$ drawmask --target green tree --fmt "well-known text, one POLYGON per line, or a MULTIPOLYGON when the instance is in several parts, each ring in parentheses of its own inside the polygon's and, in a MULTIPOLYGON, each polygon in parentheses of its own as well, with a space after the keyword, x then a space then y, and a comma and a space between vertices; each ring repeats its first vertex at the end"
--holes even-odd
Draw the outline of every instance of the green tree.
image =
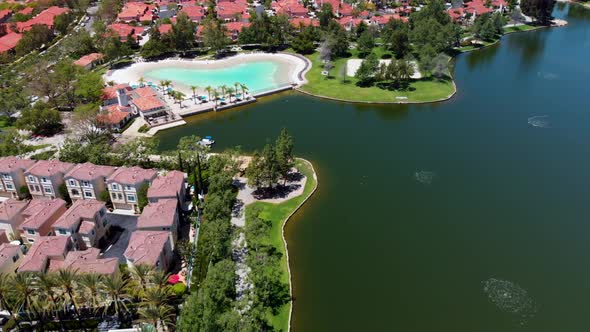
POLYGON ((375 75, 378 69, 379 64, 379 60, 377 58, 376 54, 372 52, 364 59, 354 75, 358 80, 358 84, 362 86, 367 86, 373 83, 375 75))
POLYGON ((275 151, 276 151, 279 173, 286 183, 289 174, 294 165, 294 158, 293 153, 294 145, 294 141, 293 137, 289 134, 286 128, 283 128, 275 143, 275 151))
POLYGON ((148 205, 149 201, 148 202, 147 194, 149 187, 149 186, 146 182, 139 187, 137 194, 138 202, 138 207, 140 212, 143 211, 143 208, 148 205))
POLYGON ((218 21, 210 20, 204 26, 202 33, 203 44, 211 49, 216 52, 219 52, 225 48, 229 41, 226 35, 226 30, 225 26, 222 26, 218 21))
POLYGON ((9 130, 7 131, 0 131, 0 156, 4 156, 19 155, 30 150, 23 142, 22 136, 18 134, 17 130, 9 130))
POLYGON ((374 37, 371 31, 367 30, 361 34, 357 42, 359 53, 366 55, 370 53, 375 46, 375 42, 374 37))
POLYGON ((166 53, 168 49, 164 42, 162 40, 160 32, 157 26, 150 30, 150 37, 148 41, 142 46, 140 53, 142 57, 149 59, 158 57, 166 53))
POLYGON ((333 8, 331 4, 329 3, 323 3, 321 7, 318 15, 320 24, 320 27, 325 28, 327 28, 330 22, 333 18, 334 17, 333 12, 333 8))
POLYGON ((525 15, 535 18, 538 23, 542 25, 549 25, 552 18, 551 14, 555 5, 555 0, 521 0, 520 7, 525 15))
POLYGON ((66 185, 64 184, 66 183, 62 183, 58 188, 58 193, 61 198, 65 200, 68 205, 70 205, 72 202, 71 198, 70 198, 68 190, 66 185))
POLYGON ((296 52, 302 54, 310 54, 314 52, 315 48, 315 44, 313 44, 319 40, 319 35, 316 28, 310 25, 310 26, 302 28, 300 32, 295 36, 291 43, 291 45, 296 52))
POLYGON ((258 251, 263 245, 268 244, 268 239, 269 233, 272 227, 272 223, 271 221, 260 218, 260 214, 263 210, 258 206, 253 206, 253 207, 246 209, 246 222, 245 229, 246 239, 249 247, 255 250, 253 251, 258 251))
POLYGON ((72 21, 73 16, 67 13, 66 13, 56 16, 54 19, 54 29, 60 33, 61 35, 65 35, 67 33, 68 29, 69 26, 72 21))
POLYGON ((21 129, 30 130, 33 134, 50 136, 60 132, 63 128, 63 126, 59 112, 51 108, 46 103, 39 101, 31 108, 26 109, 21 112, 21 116, 16 123, 17 128, 21 129))
POLYGON ((30 30, 24 32, 22 37, 17 44, 15 49, 17 56, 23 56, 47 44, 52 40, 54 36, 52 32, 44 25, 38 24, 32 26, 30 30))
POLYGON ((195 39, 196 24, 189 19, 186 13, 182 12, 177 16, 177 22, 172 25, 172 38, 174 45, 177 50, 187 50, 194 47, 195 39))
POLYGON ((382 32, 382 37, 383 41, 388 47, 395 55, 399 59, 404 57, 408 54, 410 50, 409 33, 409 25, 400 20, 390 19, 383 29, 382 32))

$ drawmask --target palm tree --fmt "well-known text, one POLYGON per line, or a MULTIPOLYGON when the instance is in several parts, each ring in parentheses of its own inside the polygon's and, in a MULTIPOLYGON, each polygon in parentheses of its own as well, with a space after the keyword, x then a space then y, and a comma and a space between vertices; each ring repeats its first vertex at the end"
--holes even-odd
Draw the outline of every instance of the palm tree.
POLYGON ((34 282, 34 275, 31 273, 19 273, 14 277, 13 282, 13 293, 24 310, 28 310, 30 307, 32 296, 35 291, 34 282))
POLYGON ((71 304, 73 305, 75 314, 79 317, 79 313, 78 309, 74 295, 74 291, 76 287, 76 283, 79 276, 77 271, 69 268, 65 269, 60 269, 56 276, 57 282, 60 286, 65 294, 67 294, 71 304))
POLYGON ((190 87, 192 91, 193 97, 193 99, 196 103, 196 91, 198 88, 198 86, 194 86, 194 85, 190 87))
POLYGON ((104 279, 102 275, 94 273, 82 274, 78 283, 86 300, 92 308, 97 308, 100 304, 99 296, 101 298, 101 286, 104 279))
POLYGON ((150 276, 150 284, 154 287, 161 289, 165 287, 168 283, 168 279, 170 275, 170 274, 163 271, 157 270, 150 276))
POLYGON ((240 84, 239 82, 235 82, 234 85, 234 89, 235 93, 238 93, 240 85, 240 84))
POLYGON ((125 278, 120 275, 110 278, 105 278, 105 279, 102 285, 102 291, 107 295, 110 302, 106 309, 107 309, 112 305, 114 310, 118 317, 121 322, 123 311, 128 311, 124 301, 124 300, 129 298, 129 292, 130 288, 129 279, 125 278))
POLYGON ((11 275, 2 273, 0 276, 0 309, 5 310, 9 312, 10 316, 14 315, 13 314, 10 308, 9 302, 9 298, 10 294, 13 290, 13 278, 11 275))
POLYGON ((207 91, 208 95, 208 100, 212 99, 211 98, 211 93, 213 89, 211 86, 208 86, 204 89, 207 91))
POLYGON ((156 331, 160 331, 158 324, 163 329, 167 329, 168 326, 172 326, 174 317, 173 308, 169 305, 155 305, 151 304, 146 306, 142 306, 138 311, 142 321, 153 324, 156 329, 156 331))
POLYGON ((222 97, 225 97, 227 91, 227 87, 225 84, 220 86, 221 92, 222 97))
POLYGON ((57 296, 56 289, 59 285, 56 278, 54 274, 38 274, 36 281, 36 288, 38 295, 49 300, 53 302, 57 302, 57 296))
POLYGON ((217 107, 218 103, 219 96, 220 96, 219 92, 215 89, 213 92, 213 95, 215 99, 215 107, 217 107))
POLYGON ((162 89, 164 91, 165 82, 164 80, 160 80, 159 83, 159 85, 162 89))
POLYGON ((154 267, 150 265, 146 264, 138 264, 133 266, 130 270, 132 276, 140 287, 140 290, 144 292, 146 291, 148 281, 150 277, 154 272, 154 267))
POLYGON ((166 88, 170 87, 170 86, 172 82, 169 80, 164 80, 164 85, 166 89, 165 90, 165 94, 169 93, 168 92, 168 89, 166 88))
POLYGON ((245 95, 248 90, 248 87, 244 84, 240 84, 240 87, 242 91, 243 97, 244 99, 245 97, 245 95))
POLYGON ((234 90, 232 87, 229 87, 227 90, 227 92, 229 97, 229 101, 231 104, 232 99, 232 95, 233 95, 235 91, 234 90))
POLYGON ((173 96, 175 100, 177 100, 181 108, 182 108, 182 101, 184 100, 185 96, 184 92, 176 91, 175 92, 174 96, 173 96))
POLYGON ((139 86, 142 87, 144 86, 145 81, 144 77, 140 77, 138 81, 139 81, 139 86))
POLYGON ((169 301, 171 297, 171 293, 169 287, 151 287, 146 289, 142 295, 142 303, 147 304, 159 306, 160 305, 165 305, 169 301))

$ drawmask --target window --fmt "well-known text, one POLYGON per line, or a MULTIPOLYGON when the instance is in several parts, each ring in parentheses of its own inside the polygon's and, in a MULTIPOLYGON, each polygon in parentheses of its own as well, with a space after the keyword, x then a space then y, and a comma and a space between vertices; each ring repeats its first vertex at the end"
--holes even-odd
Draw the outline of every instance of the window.
POLYGON ((45 194, 46 193, 52 194, 50 193, 52 193, 52 189, 49 187, 44 187, 45 194))
POLYGON ((40 192, 41 191, 39 186, 37 185, 35 185, 35 191, 40 192))
POLYGON ((74 180, 70 179, 69 182, 69 183, 71 186, 75 186, 76 185, 74 180))
POLYGON ((90 185, 88 181, 82 181, 82 186, 85 187, 90 187, 90 185))
POLYGON ((85 197, 89 197, 91 198, 93 197, 92 192, 88 191, 84 191, 84 193, 85 197))
POLYGON ((133 188, 131 186, 127 185, 125 186, 125 190, 130 190, 133 188))
POLYGON ((118 190, 119 189, 117 184, 113 183, 114 184, 111 184, 112 189, 114 190, 118 190))
POLYGON ((123 195, 120 193, 117 194, 119 200, 122 200, 123 199, 123 195))
POLYGON ((95 235, 95 231, 93 229, 91 232, 91 235, 95 235))
POLYGON ((59 234, 64 235, 68 234, 67 233, 66 230, 60 229, 58 230, 59 234))
POLYGON ((127 195, 127 200, 130 202, 135 202, 135 196, 133 195, 127 195))
POLYGON ((41 180, 41 182, 48 183, 46 182, 50 182, 46 179, 48 178, 42 177, 41 180))
POLYGON ((117 197, 116 193, 112 193, 111 195, 112 199, 117 199, 117 197))
POLYGON ((29 176, 28 178, 30 182, 35 182, 35 178, 33 176, 29 176))
POLYGON ((27 239, 29 243, 34 243, 35 242, 34 239, 28 238, 30 239, 27 239))
POLYGON ((163 227, 163 230, 166 231, 170 231, 170 227, 163 227))
POLYGON ((71 190, 72 196, 79 196, 80 194, 78 190, 77 189, 73 189, 71 190))
POLYGON ((12 257, 13 262, 16 262, 20 257, 17 253, 16 255, 12 257))
POLYGON ((27 229, 27 233, 31 235, 34 235, 35 234, 35 230, 27 229))
POLYGON ((33 185, 29 185, 29 190, 31 191, 35 191, 35 187, 33 185))
POLYGON ((14 188, 12 184, 7 183, 6 186, 7 189, 13 189, 14 188))
POLYGON ((4 179, 11 179, 11 176, 9 174, 5 173, 3 173, 2 176, 4 179))

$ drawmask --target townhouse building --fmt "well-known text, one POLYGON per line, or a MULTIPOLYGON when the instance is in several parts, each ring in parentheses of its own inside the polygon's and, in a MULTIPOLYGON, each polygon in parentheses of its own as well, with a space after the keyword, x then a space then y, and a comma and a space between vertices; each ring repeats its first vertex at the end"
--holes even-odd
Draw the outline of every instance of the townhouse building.
POLYGON ((68 172, 64 176, 64 178, 69 195, 72 201, 89 199, 92 200, 100 199, 105 191, 107 190, 106 182, 106 178, 116 170, 116 167, 95 165, 91 163, 77 164, 68 172))
POLYGON ((132 233, 128 246, 124 253, 128 266, 131 267, 138 265, 144 264, 152 266, 159 270, 167 271, 171 266, 173 255, 173 249, 170 238, 169 232, 165 231, 147 231, 139 230, 132 233))
POLYGON ((147 195, 149 202, 154 203, 162 199, 173 199, 177 200, 182 204, 186 199, 186 187, 185 174, 182 172, 174 170, 166 173, 164 176, 157 177, 150 185, 147 195))
POLYGON ((23 259, 19 267, 17 272, 22 273, 28 272, 39 273, 45 273, 49 267, 50 261, 56 260, 61 261, 65 260, 67 254, 72 248, 71 242, 69 237, 51 236, 43 236, 38 238, 38 241, 32 245, 23 259))
POLYGON ((80 274, 97 274, 109 277, 115 277, 119 272, 119 262, 117 258, 112 258, 100 259, 100 250, 96 248, 92 248, 84 251, 71 251, 67 253, 64 260, 60 260, 54 259, 50 261, 48 269, 49 272, 56 272, 62 269, 68 269, 77 271, 80 274))
POLYGON ((115 209, 130 210, 139 213, 138 200, 138 190, 144 185, 148 185, 157 177, 157 171, 150 169, 145 169, 138 167, 120 167, 113 173, 107 177, 107 185, 111 198, 111 200, 115 209))
POLYGON ((138 217, 137 226, 137 230, 160 231, 165 231, 169 232, 172 248, 174 248, 177 239, 179 219, 178 204, 178 199, 162 199, 157 202, 148 204, 143 210, 142 214, 138 217))
POLYGON ((66 212, 66 202, 60 198, 48 200, 42 199, 33 199, 21 214, 24 219, 18 228, 21 232, 21 237, 25 243, 33 244, 41 237, 53 235, 52 225, 66 212))
POLYGON ((4 243, 0 245, 0 274, 12 274, 16 272, 21 263, 24 256, 21 245, 4 243))
POLYGON ((53 199, 59 197, 63 198, 60 194, 59 188, 64 182, 64 175, 75 166, 74 164, 63 162, 56 160, 42 160, 37 162, 24 172, 26 183, 33 198, 53 199))
POLYGON ((8 199, 0 204, 0 230, 4 231, 5 234, 8 239, 19 239, 21 234, 19 228, 22 223, 24 219, 22 212, 25 210, 29 203, 28 201, 20 201, 12 199, 8 199))
POLYGON ((70 237, 74 248, 81 250, 97 246, 100 239, 105 235, 108 225, 106 216, 107 214, 105 203, 97 200, 76 200, 73 204, 52 226, 55 235, 70 237))
POLYGON ((26 184, 24 172, 35 164, 35 160, 17 158, 13 156, 0 158, 0 196, 5 197, 9 197, 17 199, 23 197, 20 193, 20 188, 26 184))

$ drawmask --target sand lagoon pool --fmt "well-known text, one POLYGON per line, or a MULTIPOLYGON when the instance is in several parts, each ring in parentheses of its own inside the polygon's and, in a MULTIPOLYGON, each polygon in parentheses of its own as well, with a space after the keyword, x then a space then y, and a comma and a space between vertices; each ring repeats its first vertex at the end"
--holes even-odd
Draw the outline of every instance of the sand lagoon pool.
POLYGON ((205 92, 206 87, 218 88, 224 85, 231 87, 236 83, 244 84, 252 94, 271 90, 291 84, 300 84, 304 83, 299 78, 299 73, 307 67, 305 61, 297 57, 285 54, 241 54, 236 56, 220 60, 184 60, 168 59, 155 62, 143 62, 135 63, 128 67, 111 72, 105 76, 105 80, 120 83, 137 84, 142 77, 146 82, 150 81, 157 85, 164 80, 172 80, 173 88, 192 95, 191 86, 197 86, 199 92, 205 92))

